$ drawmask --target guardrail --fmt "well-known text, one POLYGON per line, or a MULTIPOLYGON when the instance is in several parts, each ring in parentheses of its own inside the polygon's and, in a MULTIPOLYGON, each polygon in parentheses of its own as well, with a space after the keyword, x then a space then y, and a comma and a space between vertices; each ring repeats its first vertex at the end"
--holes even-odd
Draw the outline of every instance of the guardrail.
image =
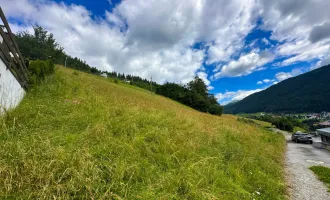
POLYGON ((28 70, 25 64, 25 62, 14 39, 14 37, 7 21, 1 7, 0 8, 0 20, 1 18, 0 25, 0 57, 7 67, 12 73, 25 91, 28 89, 28 70))

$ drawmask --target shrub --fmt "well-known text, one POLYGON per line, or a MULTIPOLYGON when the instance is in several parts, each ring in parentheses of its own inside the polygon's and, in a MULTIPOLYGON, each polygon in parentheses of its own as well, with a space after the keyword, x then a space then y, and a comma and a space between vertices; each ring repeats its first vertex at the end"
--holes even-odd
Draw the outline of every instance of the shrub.
POLYGON ((281 130, 288 131, 292 132, 294 128, 294 127, 291 121, 288 119, 284 117, 276 119, 272 122, 272 126, 273 125, 277 126, 275 127, 281 130))
POLYGON ((54 73, 54 65, 52 61, 50 60, 45 61, 39 60, 30 61, 30 62, 28 66, 29 72, 30 72, 29 77, 30 84, 35 85, 33 84, 38 84, 40 83, 45 79, 46 75, 50 75, 50 74, 54 73))

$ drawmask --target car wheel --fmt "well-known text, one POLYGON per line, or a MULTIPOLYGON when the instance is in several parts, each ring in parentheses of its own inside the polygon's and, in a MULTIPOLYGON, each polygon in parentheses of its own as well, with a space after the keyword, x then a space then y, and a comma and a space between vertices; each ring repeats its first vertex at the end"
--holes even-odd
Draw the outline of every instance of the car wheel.
POLYGON ((310 144, 313 144, 313 141, 310 141, 310 144))

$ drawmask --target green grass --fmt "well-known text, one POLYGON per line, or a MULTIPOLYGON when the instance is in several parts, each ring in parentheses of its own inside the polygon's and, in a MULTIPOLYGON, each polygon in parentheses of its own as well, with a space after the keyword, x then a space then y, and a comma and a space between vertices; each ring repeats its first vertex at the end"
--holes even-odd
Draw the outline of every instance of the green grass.
POLYGON ((319 180, 323 181, 326 185, 328 188, 329 193, 330 191, 330 168, 322 166, 313 166, 309 168, 318 176, 319 180))
POLYGON ((294 127, 293 133, 295 133, 299 131, 302 132, 306 133, 306 130, 302 128, 295 126, 294 127))
POLYGON ((263 121, 252 119, 250 119, 259 125, 266 128, 273 127, 273 125, 271 123, 263 121))
POLYGON ((258 127, 237 121, 235 116, 229 115, 218 117, 196 111, 171 100, 125 84, 115 84, 111 80, 57 66, 55 74, 48 78, 44 84, 29 91, 19 106, 0 119, 0 199, 140 199, 284 199, 286 190, 283 173, 285 140, 282 135, 273 133, 258 127))

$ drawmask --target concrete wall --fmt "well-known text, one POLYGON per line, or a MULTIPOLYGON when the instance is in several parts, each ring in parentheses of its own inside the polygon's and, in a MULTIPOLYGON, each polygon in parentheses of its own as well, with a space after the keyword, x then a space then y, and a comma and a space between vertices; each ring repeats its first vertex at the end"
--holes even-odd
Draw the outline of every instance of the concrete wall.
POLYGON ((7 110, 11 109, 17 106, 23 98, 25 94, 25 90, 24 90, 16 79, 11 72, 6 66, 0 57, 0 114, 2 114, 7 110))

